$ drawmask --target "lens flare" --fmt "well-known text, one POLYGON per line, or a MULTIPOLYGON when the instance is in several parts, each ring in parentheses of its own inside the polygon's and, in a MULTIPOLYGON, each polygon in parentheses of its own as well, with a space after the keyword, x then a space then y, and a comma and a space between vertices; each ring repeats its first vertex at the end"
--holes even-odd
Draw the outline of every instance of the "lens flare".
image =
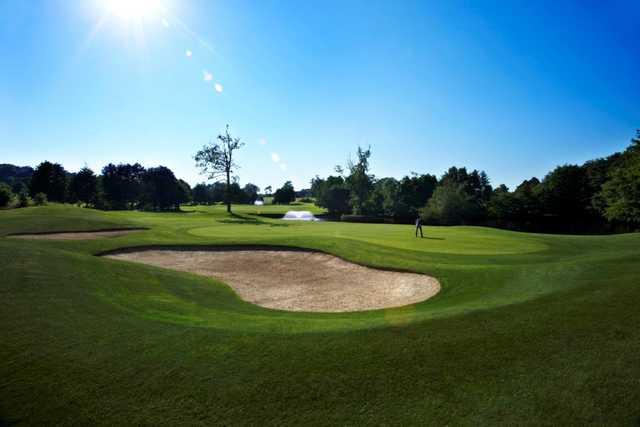
POLYGON ((125 20, 138 20, 150 16, 163 10, 162 4, 160 0, 104 0, 107 10, 113 15, 125 20))

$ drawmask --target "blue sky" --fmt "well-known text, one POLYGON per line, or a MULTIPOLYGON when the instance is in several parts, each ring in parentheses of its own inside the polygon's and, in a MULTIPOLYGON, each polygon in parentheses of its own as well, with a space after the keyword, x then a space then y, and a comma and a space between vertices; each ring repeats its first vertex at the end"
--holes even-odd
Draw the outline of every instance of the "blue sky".
POLYGON ((241 183, 278 186, 290 178, 297 188, 306 187, 313 176, 330 174, 337 163, 344 164, 357 145, 371 146, 373 174, 400 177, 412 171, 440 175, 451 165, 487 170, 494 186, 504 182, 511 187, 532 176, 541 177, 557 164, 576 163, 624 149, 640 124, 640 2, 472 1, 413 2, 405 1, 163 1, 162 7, 141 7, 139 14, 121 10, 109 0, 57 1, 1 0, 0 5, 0 162, 33 166, 45 159, 62 163, 69 171, 79 170, 85 163, 97 171, 108 162, 140 162, 146 166, 165 165, 192 184, 202 181, 191 156, 229 123, 232 132, 247 144, 239 153, 241 183))

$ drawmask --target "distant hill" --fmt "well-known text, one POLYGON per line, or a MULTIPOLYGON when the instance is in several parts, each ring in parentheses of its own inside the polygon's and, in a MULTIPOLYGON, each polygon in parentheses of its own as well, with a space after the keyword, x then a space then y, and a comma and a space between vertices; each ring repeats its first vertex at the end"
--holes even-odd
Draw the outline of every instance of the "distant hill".
POLYGON ((296 198, 311 197, 312 195, 311 189, 303 189, 295 192, 295 194, 296 198))
POLYGON ((20 183, 28 184, 34 171, 33 167, 27 166, 18 166, 10 164, 0 164, 0 181, 7 184, 11 186, 19 186, 20 183))

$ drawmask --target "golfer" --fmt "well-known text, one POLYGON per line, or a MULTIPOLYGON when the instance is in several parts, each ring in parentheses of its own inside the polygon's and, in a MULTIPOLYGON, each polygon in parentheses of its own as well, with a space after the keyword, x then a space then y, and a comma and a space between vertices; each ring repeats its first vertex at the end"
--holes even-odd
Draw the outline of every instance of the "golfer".
POLYGON ((418 230, 420 233, 420 237, 423 238, 422 221, 421 217, 419 216, 418 216, 415 222, 415 228, 416 226, 415 233, 415 237, 418 237, 418 230))

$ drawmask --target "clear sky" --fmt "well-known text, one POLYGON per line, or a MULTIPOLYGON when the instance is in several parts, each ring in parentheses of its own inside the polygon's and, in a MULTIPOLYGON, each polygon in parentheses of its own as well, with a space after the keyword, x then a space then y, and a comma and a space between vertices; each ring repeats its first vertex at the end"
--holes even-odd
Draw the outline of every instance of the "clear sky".
POLYGON ((289 178, 297 188, 306 187, 313 175, 328 175, 336 164, 343 164, 358 145, 371 146, 373 174, 400 177, 412 171, 440 175, 451 165, 487 170, 494 186, 504 182, 511 187, 531 176, 541 177, 557 164, 576 163, 624 149, 640 124, 640 1, 374 1, 203 1, 153 0, 148 4, 140 0, 0 0, 0 163, 35 165, 44 159, 61 163, 72 172, 87 164, 97 172, 108 162, 139 162, 146 166, 165 165, 192 184, 202 181, 191 156, 229 123, 232 133, 247 143, 239 154, 241 183, 279 186, 289 178))

